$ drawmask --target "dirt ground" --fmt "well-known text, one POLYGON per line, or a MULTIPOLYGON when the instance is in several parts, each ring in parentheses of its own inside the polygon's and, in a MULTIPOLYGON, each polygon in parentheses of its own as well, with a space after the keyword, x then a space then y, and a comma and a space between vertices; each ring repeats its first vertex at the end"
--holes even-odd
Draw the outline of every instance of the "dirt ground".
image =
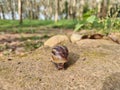
POLYGON ((51 30, 53 29, 48 30, 48 29, 46 30, 36 30, 36 32, 32 33, 12 33, 0 32, 0 56, 7 55, 12 54, 10 53, 18 54, 22 54, 27 52, 32 51, 38 48, 42 45, 43 45, 44 41, 45 41, 52 36, 58 34, 65 34, 73 31, 69 30, 65 30, 61 29, 62 30, 56 29, 51 30))
POLYGON ((15 54, 0 57, 0 90, 120 90, 120 45, 115 43, 107 44, 102 44, 98 47, 89 47, 90 45, 86 43, 86 46, 81 46, 76 44, 70 43, 65 43, 69 50, 69 58, 68 56, 69 61, 65 66, 65 70, 57 70, 51 61, 51 48, 44 46, 41 47, 35 50, 36 51, 29 52, 23 55, 13 55, 15 54))

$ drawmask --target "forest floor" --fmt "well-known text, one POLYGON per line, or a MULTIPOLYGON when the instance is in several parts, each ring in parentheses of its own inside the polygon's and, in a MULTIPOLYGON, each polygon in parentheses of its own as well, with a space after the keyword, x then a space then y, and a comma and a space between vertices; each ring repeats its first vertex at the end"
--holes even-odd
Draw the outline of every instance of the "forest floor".
POLYGON ((17 34, 1 33, 0 38, 0 44, 3 49, 1 49, 0 58, 0 90, 120 90, 120 45, 113 42, 114 43, 108 44, 102 44, 98 47, 89 47, 90 45, 86 43, 86 47, 71 43, 65 43, 68 48, 70 53, 69 54, 69 61, 66 66, 66 70, 57 70, 53 64, 51 62, 51 48, 42 45, 46 39, 47 40, 50 37, 56 34, 69 34, 73 31, 69 30, 63 30, 61 29, 60 31, 56 30, 46 31, 40 31, 39 33, 29 34, 31 33, 17 34), (28 50, 27 52, 25 51, 28 50))
MULTIPOLYGON (((43 45, 44 41, 51 37, 52 36, 58 34, 66 34, 70 32, 72 32, 72 30, 54 29, 47 29, 43 30, 37 30, 34 32, 29 31, 31 32, 17 32, 17 33, 13 31, 9 30, 2 32, 0 32, 0 56, 12 54, 21 54, 32 51, 38 48, 43 45)), ((26 29, 29 30, 29 28, 26 29)))

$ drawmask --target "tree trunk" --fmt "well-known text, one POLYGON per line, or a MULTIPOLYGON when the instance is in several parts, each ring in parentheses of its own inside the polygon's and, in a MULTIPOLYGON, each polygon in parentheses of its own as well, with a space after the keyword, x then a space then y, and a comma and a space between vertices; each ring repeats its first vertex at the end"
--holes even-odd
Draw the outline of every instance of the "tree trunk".
POLYGON ((83 17, 82 18, 83 14, 84 7, 85 1, 83 0, 81 0, 80 4, 81 2, 81 4, 79 12, 79 18, 82 19, 83 17))
POLYGON ((59 10, 59 0, 55 0, 55 22, 59 21, 58 20, 59 10))
POLYGON ((68 10, 68 3, 69 2, 65 1, 65 15, 66 13, 65 19, 68 19, 68 13, 69 15, 68 10))
POLYGON ((78 1, 74 0, 73 5, 72 11, 73 9, 72 13, 73 11, 72 16, 72 18, 75 19, 76 17, 76 5, 77 3, 76 2, 78 1))
POLYGON ((101 18, 105 18, 107 15, 108 8, 109 2, 109 0, 102 0, 100 7, 100 11, 99 9, 100 12, 98 12, 98 17, 101 18))
POLYGON ((34 19, 38 19, 39 17, 39 5, 38 5, 36 0, 34 0, 34 3, 35 15, 34 19))
POLYGON ((34 10, 33 4, 33 3, 34 2, 30 1, 30 19, 34 19, 34 15, 33 8, 34 10))
POLYGON ((4 10, 2 5, 0 5, 0 10, 2 13, 2 18, 5 19, 5 15, 4 10))
MULTIPOLYGON (((2 15, 0 14, 0 21, 2 19, 2 15)), ((0 4, 0 13, 1 13, 2 11, 1 10, 1 6, 0 4)))
POLYGON ((19 23, 22 24, 23 23, 22 16, 22 0, 18 0, 18 6, 19 18, 19 23))
POLYGON ((10 5, 10 9, 12 17, 12 21, 13 20, 15 19, 14 12, 13 6, 14 8, 13 3, 16 3, 11 1, 13 0, 8 1, 11 3, 9 3, 10 5))
POLYGON ((28 10, 27 8, 25 14, 26 12, 26 18, 31 19, 30 12, 30 3, 29 0, 26 0, 26 7, 29 7, 28 10))

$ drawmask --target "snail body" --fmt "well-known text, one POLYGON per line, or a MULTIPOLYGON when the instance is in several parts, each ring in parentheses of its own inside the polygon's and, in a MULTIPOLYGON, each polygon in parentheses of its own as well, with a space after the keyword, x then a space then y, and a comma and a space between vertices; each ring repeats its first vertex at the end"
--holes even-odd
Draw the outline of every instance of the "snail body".
POLYGON ((68 57, 67 59, 68 55, 68 52, 69 54, 67 47, 62 45, 58 45, 60 46, 56 46, 52 48, 52 61, 59 70, 62 69, 64 69, 64 65, 67 61, 68 63, 68 57))

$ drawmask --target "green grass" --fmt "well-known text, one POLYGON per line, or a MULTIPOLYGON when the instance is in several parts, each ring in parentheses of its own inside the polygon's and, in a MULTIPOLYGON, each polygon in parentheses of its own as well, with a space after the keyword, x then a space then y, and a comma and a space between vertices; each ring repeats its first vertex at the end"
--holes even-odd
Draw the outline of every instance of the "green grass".
POLYGON ((23 20, 23 24, 20 25, 18 20, 0 20, 0 32, 16 33, 34 33, 38 31, 38 30, 42 30, 46 29, 49 30, 49 28, 57 28, 72 29, 74 30, 75 29, 77 24, 80 23, 84 23, 84 25, 80 28, 81 30, 84 29, 88 29, 103 30, 106 32, 118 30, 116 31, 120 31, 120 21, 119 21, 120 19, 112 19, 111 17, 111 23, 109 19, 110 18, 108 18, 97 24, 96 22, 92 23, 88 23, 86 24, 84 20, 79 21, 77 20, 59 20, 56 24, 54 21, 50 20, 29 20, 27 19, 23 20))
POLYGON ((74 29, 75 25, 77 24, 77 20, 61 20, 56 23, 54 21, 50 20, 25 20, 24 19, 23 24, 20 25, 18 20, 0 20, 0 32, 6 32, 21 33, 35 33, 37 29, 38 30, 41 30, 39 29, 43 30, 45 28, 65 28, 65 29, 69 28, 74 29))
POLYGON ((68 29, 66 28, 73 29, 74 29, 76 24, 77 24, 77 20, 61 20, 56 23, 50 25, 51 27, 56 28, 63 28, 68 29))
POLYGON ((44 35, 42 36, 37 36, 25 37, 21 36, 20 41, 33 40, 37 40, 44 39, 48 39, 50 37, 48 35, 44 35))
POLYGON ((18 20, 0 20, 0 28, 13 28, 17 27, 15 28, 22 27, 32 27, 30 26, 34 27, 45 26, 51 27, 66 28, 73 28, 76 23, 77 23, 76 20, 61 20, 56 23, 54 21, 50 20, 25 20, 24 19, 23 24, 20 25, 18 20))
POLYGON ((54 23, 54 22, 50 20, 44 21, 46 20, 25 20, 24 19, 23 24, 20 25, 18 20, 0 20, 0 27, 5 28, 19 27, 28 27, 32 26, 36 27, 39 26, 46 26, 46 25, 54 23))
POLYGON ((53 23, 55 22, 48 20, 50 21, 36 20, 25 20, 24 19, 23 24, 20 25, 18 20, 0 20, 0 32, 5 32, 20 33, 34 33, 37 27, 44 26, 46 26, 53 23))

